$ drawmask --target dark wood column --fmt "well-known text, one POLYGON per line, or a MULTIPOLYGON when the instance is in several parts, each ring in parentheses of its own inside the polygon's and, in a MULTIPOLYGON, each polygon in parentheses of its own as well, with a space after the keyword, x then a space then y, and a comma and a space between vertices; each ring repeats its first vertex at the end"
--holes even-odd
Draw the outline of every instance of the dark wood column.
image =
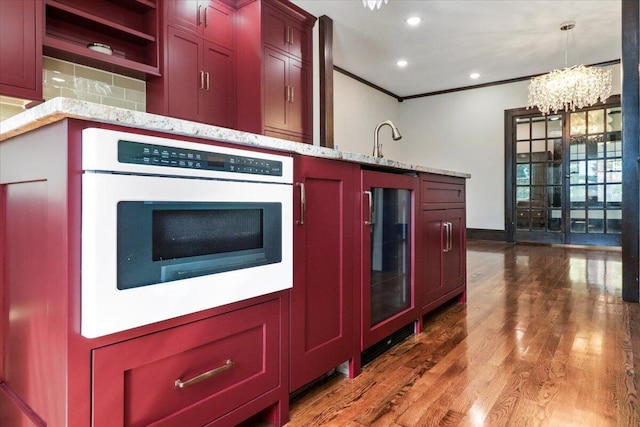
POLYGON ((333 93, 333 23, 332 19, 325 15, 319 17, 319 76, 320 98, 320 145, 325 147, 334 148, 334 125, 333 108, 334 104, 333 93))
POLYGON ((640 28, 640 9, 638 0, 622 0, 622 70, 623 74, 622 89, 623 141, 623 188, 624 200, 622 208, 623 227, 622 244, 622 255, 623 273, 622 296, 625 301, 637 302, 640 300, 639 275, 640 263, 639 259, 640 233, 640 222, 639 207, 640 187, 638 170, 640 137, 639 136, 639 121, 640 111, 639 102, 640 28))

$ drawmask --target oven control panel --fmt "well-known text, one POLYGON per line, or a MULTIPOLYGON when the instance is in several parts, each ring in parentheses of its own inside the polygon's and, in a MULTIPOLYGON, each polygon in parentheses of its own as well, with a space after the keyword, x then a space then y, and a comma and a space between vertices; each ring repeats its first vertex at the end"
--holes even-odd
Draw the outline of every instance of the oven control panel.
POLYGON ((118 162, 123 163, 159 166, 178 168, 225 172, 275 176, 283 176, 283 166, 281 161, 246 156, 225 154, 212 151, 205 151, 136 142, 119 139, 118 144, 118 162))

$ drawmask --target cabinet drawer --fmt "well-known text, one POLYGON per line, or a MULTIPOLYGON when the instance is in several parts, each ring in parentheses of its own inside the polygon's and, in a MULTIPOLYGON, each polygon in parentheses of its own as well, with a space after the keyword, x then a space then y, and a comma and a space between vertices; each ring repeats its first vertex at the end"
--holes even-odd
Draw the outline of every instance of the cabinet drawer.
POLYGON ((465 188, 464 184, 434 181, 427 181, 423 180, 421 188, 422 203, 465 203, 465 188))
POLYGON ((167 426, 203 425, 279 386, 280 299, 276 299, 225 314, 94 350, 93 355, 93 426, 144 426, 148 425, 167 426), (186 381, 219 367, 224 367, 220 372, 204 380, 182 388, 176 387, 176 380, 186 381), (229 359, 234 365, 227 366, 229 359))

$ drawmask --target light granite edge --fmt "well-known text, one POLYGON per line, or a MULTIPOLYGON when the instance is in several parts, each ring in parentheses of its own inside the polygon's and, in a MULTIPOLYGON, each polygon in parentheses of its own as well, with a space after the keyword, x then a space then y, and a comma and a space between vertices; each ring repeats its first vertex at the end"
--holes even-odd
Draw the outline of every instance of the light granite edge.
POLYGON ((59 97, 48 101, 0 122, 0 141, 19 135, 66 118, 71 118, 168 133, 179 135, 209 139, 252 147, 282 151, 315 157, 348 161, 370 166, 398 169, 413 172, 422 172, 466 178, 471 178, 470 174, 439 169, 355 153, 338 151, 329 148, 299 143, 241 131, 143 112, 102 105, 80 100, 59 97))

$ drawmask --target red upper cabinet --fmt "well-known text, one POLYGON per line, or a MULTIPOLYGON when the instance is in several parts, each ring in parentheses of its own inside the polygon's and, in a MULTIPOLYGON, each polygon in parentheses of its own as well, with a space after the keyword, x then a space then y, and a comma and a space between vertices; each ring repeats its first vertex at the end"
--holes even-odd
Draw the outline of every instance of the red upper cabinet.
POLYGON ((249 3, 237 10, 237 55, 238 100, 237 109, 238 129, 301 142, 311 143, 313 129, 312 78, 312 28, 317 19, 288 1, 264 0, 249 3))
POLYGON ((173 0, 165 3, 165 28, 163 40, 164 50, 162 77, 147 79, 147 111, 154 113, 230 128, 236 128, 235 58, 234 43, 234 9, 218 1, 193 1, 173 0))
POLYGON ((305 61, 310 59, 312 48, 312 38, 305 25, 298 20, 290 17, 265 3, 263 13, 263 33, 264 43, 300 59, 305 61))
POLYGON ((265 47, 263 56, 264 76, 264 121, 265 135, 271 132, 275 135, 284 131, 310 138, 310 133, 312 126, 311 108, 303 108, 311 103, 312 77, 311 70, 308 65, 286 55, 265 47))
POLYGON ((43 4, 41 0, 2 0, 0 7, 0 59, 0 95, 37 100, 42 100, 42 26, 43 4))
POLYGON ((234 10, 219 1, 211 0, 170 0, 165 2, 167 10, 166 18, 168 24, 176 26, 202 36, 204 39, 229 48, 232 48, 234 44, 234 10))

